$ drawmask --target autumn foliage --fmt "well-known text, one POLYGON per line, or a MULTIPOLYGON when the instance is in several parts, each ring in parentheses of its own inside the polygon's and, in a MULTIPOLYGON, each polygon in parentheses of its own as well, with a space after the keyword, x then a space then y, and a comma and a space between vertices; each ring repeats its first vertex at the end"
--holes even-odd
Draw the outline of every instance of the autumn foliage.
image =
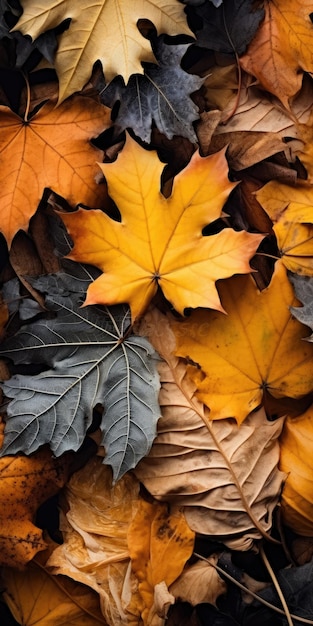
POLYGON ((2 596, 0 619, 27 626, 85 626, 187 626, 278 623, 312 623, 313 508, 312 501, 313 383, 313 185, 313 4, 308 0, 195 0, 4 0, 0 5, 0 256, 1 260, 0 347, 1 408, 0 427, 0 556, 2 596))

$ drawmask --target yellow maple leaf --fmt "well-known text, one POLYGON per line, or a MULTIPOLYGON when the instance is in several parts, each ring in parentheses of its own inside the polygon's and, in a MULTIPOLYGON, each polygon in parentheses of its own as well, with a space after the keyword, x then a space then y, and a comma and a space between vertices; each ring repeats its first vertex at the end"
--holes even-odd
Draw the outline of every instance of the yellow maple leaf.
MULTIPOLYGON (((138 580, 138 590, 142 600, 141 615, 144 625, 152 624, 149 618, 149 614, 153 606, 155 587, 160 583, 164 582, 168 588, 181 574, 185 564, 193 553, 195 533, 189 527, 182 512, 178 510, 169 514, 167 504, 156 502, 152 503, 141 500, 136 513, 128 529, 128 544, 132 565, 132 569, 138 580)), ((132 612, 132 603, 127 609, 132 612)), ((138 604, 136 596, 133 601, 138 604)))
POLYGON ((240 60, 243 69, 257 77, 264 88, 278 97, 285 106, 289 109, 289 99, 297 93, 301 87, 303 71, 313 72, 313 27, 310 17, 312 10, 312 0, 266 0, 264 4, 265 17, 247 50, 240 60))
POLYGON ((34 525, 34 517, 38 507, 47 499, 58 492, 60 488, 64 486, 68 477, 68 471, 71 455, 65 455, 55 460, 48 448, 43 448, 35 454, 29 457, 21 456, 5 456, 0 459, 0 543, 1 551, 0 564, 15 567, 23 565, 33 558, 37 552, 46 548, 46 544, 42 537, 42 531, 34 525))
POLYGON ((98 59, 102 62, 106 80, 110 80, 117 74, 123 75, 126 83, 131 73, 143 73, 141 61, 154 61, 149 41, 140 34, 136 24, 139 19, 149 19, 160 33, 165 32, 171 35, 180 34, 194 35, 187 24, 183 6, 175 0, 112 0, 79 0, 35 0, 22 0, 23 14, 14 29, 35 39, 43 32, 59 25, 65 19, 71 19, 70 28, 60 35, 58 48, 56 53, 55 66, 59 79, 59 101, 63 100, 76 91, 80 91, 90 78, 93 65, 98 59))
POLYGON ((56 108, 52 102, 46 104, 26 122, 5 106, 0 106, 0 131, 1 175, 0 204, 1 210, 0 229, 10 244, 16 232, 20 229, 26 230, 30 219, 35 212, 45 187, 49 187, 73 204, 81 203, 94 207, 101 207, 105 201, 106 189, 101 185, 97 185, 94 178, 98 170, 96 163, 102 156, 102 151, 92 146, 89 141, 111 124, 109 110, 90 98, 78 96, 56 108))
POLYGON ((266 211, 274 223, 273 229, 275 233, 282 261, 288 270, 305 275, 313 276, 313 256, 312 252, 313 226, 313 193, 312 186, 303 181, 295 186, 291 186, 273 180, 255 193, 258 201, 266 211))
POLYGON ((284 425, 280 443, 280 468, 287 473, 287 478, 283 489, 281 503, 283 518, 286 525, 292 528, 297 534, 307 536, 313 536, 313 530, 312 474, 313 466, 312 452, 313 436, 313 405, 311 405, 303 414, 295 418, 288 417, 284 425))
POLYGON ((202 235, 203 227, 220 217, 224 203, 235 184, 228 181, 227 162, 223 151, 203 159, 196 152, 186 168, 175 177, 171 198, 165 198, 159 190, 161 174, 163 167, 155 152, 147 152, 129 137, 116 162, 100 165, 106 177, 109 193, 120 210, 122 217, 122 222, 113 221, 102 211, 81 209, 74 213, 60 214, 74 242, 74 247, 69 256, 73 260, 98 266, 104 273, 89 286, 85 304, 105 304, 130 303, 133 320, 143 312, 159 286, 166 297, 181 314, 186 307, 210 307, 222 310, 215 284, 216 280, 238 273, 250 272, 249 260, 264 236, 226 228, 217 234, 206 237, 202 235))
POLYGON ((177 345, 176 354, 182 357, 188 357, 201 366, 204 376, 195 368, 191 366, 190 374, 197 383, 199 397, 210 409, 210 419, 234 417, 240 424, 250 412, 261 404, 265 392, 278 399, 286 397, 300 398, 312 391, 312 373, 313 345, 300 340, 308 335, 307 328, 292 317, 289 307, 298 303, 295 298, 284 265, 278 261, 269 287, 260 293, 251 276, 238 276, 220 285, 221 300, 229 316, 223 316, 219 312, 199 310, 193 312, 187 320, 182 322, 172 321, 171 325, 176 336, 177 345))

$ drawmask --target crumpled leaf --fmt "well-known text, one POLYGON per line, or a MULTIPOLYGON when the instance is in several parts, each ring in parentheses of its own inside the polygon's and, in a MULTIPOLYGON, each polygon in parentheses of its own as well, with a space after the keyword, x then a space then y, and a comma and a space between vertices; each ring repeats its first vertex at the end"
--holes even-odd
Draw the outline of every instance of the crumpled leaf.
POLYGON ((69 17, 71 21, 69 28, 61 34, 54 64, 59 78, 59 101, 63 100, 76 91, 80 91, 90 78, 94 62, 98 60, 102 62, 106 79, 111 80, 116 74, 121 74, 126 82, 132 73, 142 72, 141 61, 154 61, 148 40, 141 35, 137 27, 137 20, 142 19, 149 19, 160 33, 193 35, 187 25, 183 7, 177 0, 132 0, 131 4, 126 0, 95 0, 92 4, 87 0, 82 0, 78 3, 74 0, 37 0, 35 7, 33 0, 22 0, 23 14, 15 28, 35 39, 44 31, 55 27, 69 17))
POLYGON ((52 576, 39 562, 32 561, 23 572, 10 568, 3 569, 4 592, 3 596, 12 614, 19 624, 26 626, 72 626, 107 626, 106 622, 100 613, 98 596, 88 588, 76 583, 68 578, 52 576))
POLYGON ((312 187, 304 181, 294 186, 282 184, 278 181, 271 181, 255 193, 258 201, 266 211, 274 223, 273 229, 277 238, 278 245, 282 261, 290 271, 306 275, 313 275, 312 239, 313 235, 313 215, 312 211, 313 193, 312 187))
MULTIPOLYGON (((132 591, 129 554, 127 542, 127 530, 138 506, 139 494, 139 482, 128 472, 113 487, 111 470, 102 464, 100 457, 94 457, 88 461, 84 468, 75 473, 68 482, 64 491, 65 498, 61 502, 60 526, 64 539, 63 544, 55 548, 49 559, 47 565, 54 574, 63 574, 94 589, 99 594, 102 613, 110 626, 116 626, 130 622, 132 617, 127 611, 127 606, 130 602, 132 591)), ((136 614, 138 623, 139 610, 136 614)))
POLYGON ((32 559, 37 552, 46 549, 46 544, 42 536, 42 530, 34 525, 35 514, 39 506, 49 498, 57 493, 64 485, 68 479, 70 455, 55 460, 48 448, 46 448, 29 457, 21 456, 7 456, 0 459, 0 543, 1 549, 0 564, 12 567, 20 567, 32 559))
MULTIPOLYGON (((300 307, 291 307, 291 311, 295 318, 303 324, 309 327, 313 330, 313 277, 302 276, 294 274, 289 277, 291 282, 294 287, 297 298, 304 305, 300 307)), ((313 341, 313 332, 312 335, 304 338, 308 341, 313 341)))
POLYGON ((278 97, 285 106, 289 109, 289 100, 300 90, 302 81, 303 71, 312 72, 312 61, 313 45, 312 41, 313 27, 310 17, 312 10, 311 0, 265 0, 264 4, 265 14, 264 20, 260 25, 245 55, 241 57, 240 62, 244 70, 256 77, 264 88, 278 97))
POLYGON ((227 54, 243 54, 258 28, 261 21, 264 17, 264 10, 259 2, 259 8, 253 0, 232 0, 232 2, 219 3, 206 2, 194 11, 203 20, 203 28, 196 30, 197 40, 197 45, 227 54))
POLYGON ((192 125, 199 117, 198 108, 191 99, 189 95, 201 87, 203 79, 182 70, 180 63, 182 58, 190 44, 168 45, 164 42, 164 37, 160 36, 152 47, 159 65, 148 65, 144 69, 144 74, 135 74, 131 76, 126 87, 123 80, 120 76, 113 80, 101 93, 101 101, 106 105, 112 108, 116 100, 120 100, 120 107, 115 121, 115 125, 118 132, 130 127, 144 142, 150 143, 152 122, 154 121, 160 132, 164 133, 167 138, 171 139, 176 135, 188 138, 191 142, 196 143, 196 135, 192 125))
POLYGON ((250 412, 271 397, 278 399, 289 398, 301 398, 312 391, 311 367, 313 355, 313 346, 301 340, 307 335, 307 329, 295 320, 290 311, 290 306, 297 304, 283 264, 278 260, 270 285, 260 293, 251 276, 238 276, 219 286, 222 303, 228 315, 213 311, 197 310, 185 321, 171 321, 171 326, 176 337, 176 354, 181 357, 191 359, 202 368, 203 374, 196 367, 190 366, 189 374, 196 383, 198 391, 197 395, 210 409, 210 419, 234 417, 240 425, 250 412))
POLYGON ((308 536, 313 536, 313 523, 312 478, 313 462, 312 455, 313 433, 313 404, 301 415, 295 418, 287 418, 282 433, 280 444, 280 467, 282 471, 286 472, 287 476, 282 493, 281 504, 283 519, 285 524, 293 529, 296 534, 308 536))
POLYGON ((208 409, 196 398, 196 387, 186 373, 186 364, 174 356, 175 340, 167 318, 155 309, 144 316, 138 331, 149 338, 163 359, 159 366, 161 382, 160 401, 162 416, 158 423, 158 434, 149 453, 135 468, 136 475, 154 497, 183 507, 188 524, 197 532, 213 536, 235 549, 249 550, 255 538, 260 538, 270 530, 272 514, 279 497, 280 489, 284 475, 278 471, 279 448, 277 439, 280 434, 283 419, 268 422, 263 410, 251 414, 239 428, 233 420, 210 422, 208 409))
POLYGON ((228 180, 226 160, 223 152, 204 158, 195 153, 186 168, 175 177, 171 197, 165 198, 159 190, 160 178, 163 167, 156 154, 142 149, 135 141, 128 137, 125 147, 120 153, 116 162, 100 165, 106 177, 110 194, 122 214, 122 222, 113 221, 104 212, 80 210, 74 213, 60 214, 74 242, 74 247, 68 258, 98 266, 105 273, 89 286, 85 304, 113 304, 129 302, 134 320, 143 312, 160 286, 166 297, 182 315, 186 307, 210 307, 222 310, 215 284, 216 280, 237 273, 251 272, 249 261, 264 236, 226 228, 217 234, 205 238, 202 234, 203 227, 220 217, 224 202, 235 185, 228 180))
POLYGON ((6 106, 0 106, 0 122, 2 130, 0 140, 2 181, 0 193, 1 220, 0 229, 10 245, 15 233, 20 229, 27 230, 29 220, 34 214, 45 187, 49 187, 73 204, 82 203, 92 207, 99 207, 105 205, 106 191, 104 186, 95 184, 95 176, 98 169, 96 161, 102 157, 102 152, 90 144, 89 140, 97 135, 111 124, 108 109, 90 98, 77 96, 56 109, 54 102, 48 102, 26 122, 6 106))
MULTIPOLYGON (((186 562, 192 554, 194 545, 194 533, 189 527, 183 514, 178 510, 172 512, 168 510, 167 504, 152 503, 141 500, 136 513, 132 520, 128 529, 128 544, 133 572, 138 580, 138 591, 142 601, 141 616, 145 626, 156 626, 154 600, 154 591, 157 584, 164 581, 167 587, 175 581, 181 573, 186 562)), ((132 604, 127 608, 131 611, 132 604)))
POLYGON ((129 326, 128 310, 121 307, 114 310, 99 310, 94 307, 80 308, 81 296, 72 277, 63 272, 34 280, 33 285, 47 293, 45 303, 48 309, 57 313, 54 319, 41 319, 23 328, 3 346, 1 354, 14 360, 15 364, 36 363, 45 366, 44 371, 35 376, 18 374, 2 385, 5 394, 12 400, 8 406, 4 445, 1 454, 14 454, 20 451, 29 454, 47 442, 57 457, 67 450, 78 450, 92 421, 92 410, 98 402, 105 407, 101 423, 102 443, 106 449, 105 463, 112 465, 115 480, 137 463, 140 458, 148 452, 155 434, 156 422, 159 416, 158 397, 159 384, 156 369, 156 356, 150 344, 144 339, 125 335, 129 326))

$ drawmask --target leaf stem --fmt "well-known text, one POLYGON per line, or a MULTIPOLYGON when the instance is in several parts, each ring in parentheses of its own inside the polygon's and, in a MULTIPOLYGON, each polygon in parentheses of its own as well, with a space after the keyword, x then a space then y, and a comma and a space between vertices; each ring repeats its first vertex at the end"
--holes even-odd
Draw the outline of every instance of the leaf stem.
POLYGON ((266 555, 264 549, 262 545, 260 545, 260 555, 270 575, 284 610, 285 615, 289 626, 294 626, 289 609, 282 591, 276 576, 266 555))
POLYGON ((25 81, 26 87, 27 98, 25 111, 24 116, 24 122, 26 123, 28 122, 28 118, 30 106, 31 96, 30 87, 28 79, 25 73, 23 71, 22 74, 25 81))

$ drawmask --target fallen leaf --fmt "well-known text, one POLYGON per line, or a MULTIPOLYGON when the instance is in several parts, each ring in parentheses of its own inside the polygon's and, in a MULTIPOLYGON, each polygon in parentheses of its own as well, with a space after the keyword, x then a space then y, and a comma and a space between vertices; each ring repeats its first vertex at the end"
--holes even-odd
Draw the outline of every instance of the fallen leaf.
MULTIPOLYGON (((168 588, 180 575, 186 562, 192 554, 194 545, 194 533, 189 527, 183 514, 178 510, 170 512, 167 505, 156 502, 152 503, 141 500, 136 513, 132 520, 128 529, 128 543, 132 566, 132 570, 138 580, 138 591, 142 601, 141 617, 145 626, 153 626, 152 618, 155 613, 154 606, 154 591, 157 584, 164 581, 168 588)), ((131 605, 127 608, 131 611, 131 605)))
POLYGON ((282 261, 290 271, 306 275, 313 275, 312 239, 313 235, 313 213, 312 209, 313 197, 313 189, 304 181, 293 186, 283 184, 278 181, 271 181, 255 193, 258 201, 266 211, 274 223, 273 230, 277 238, 278 246, 282 261))
POLYGON ((150 143, 152 123, 168 138, 172 139, 174 135, 188 138, 191 142, 196 143, 196 135, 192 125, 199 117, 198 108, 189 96, 201 87, 203 79, 182 70, 180 62, 190 44, 168 45, 164 42, 164 37, 160 36, 152 46, 159 65, 149 64, 144 70, 144 75, 136 74, 131 76, 126 86, 120 75, 100 92, 101 101, 112 109, 117 99, 121 102, 114 123, 119 133, 127 128, 132 128, 135 134, 145 142, 150 143))
POLYGON ((201 6, 195 10, 195 14, 202 19, 203 24, 201 29, 196 30, 197 40, 198 45, 226 54, 243 54, 248 44, 255 34, 264 15, 264 8, 258 8, 253 0, 234 0, 231 2, 219 3, 217 8, 208 2, 201 3, 201 6))
POLYGON ((287 418, 285 423, 280 442, 280 467, 282 471, 286 472, 287 478, 282 493, 281 504, 283 520, 286 525, 292 528, 296 534, 312 537, 313 533, 312 477, 313 463, 312 456, 313 434, 313 406, 310 406, 308 410, 301 415, 295 418, 287 418))
POLYGON ((53 576, 41 565, 33 561, 27 565, 27 569, 22 572, 9 568, 2 569, 4 590, 3 596, 15 620, 24 626, 73 626, 108 626, 100 611, 98 597, 92 590, 65 577, 53 576))
POLYGON ((170 592, 177 598, 183 602, 187 602, 193 606, 203 603, 209 603, 215 605, 217 599, 221 594, 226 593, 227 589, 225 581, 220 577, 214 566, 217 564, 218 556, 212 555, 205 561, 198 561, 185 568, 180 576, 170 587, 170 592))
MULTIPOLYGON (((64 496, 60 503, 61 507, 60 527, 63 535, 63 543, 54 550, 48 561, 47 566, 55 574, 63 574, 90 587, 99 594, 102 612, 108 624, 114 626, 131 622, 131 615, 127 611, 127 606, 130 602, 133 589, 130 574, 130 560, 127 541, 127 530, 137 508, 139 500, 139 482, 129 473, 124 476, 113 487, 112 482, 112 474, 109 468, 103 465, 100 457, 94 457, 88 461, 84 468, 73 474, 65 487, 64 496)), ((139 613, 137 609, 135 613, 138 622, 139 613)))
POLYGON ((312 58, 313 52, 312 36, 313 32, 313 27, 310 17, 312 10, 311 0, 265 0, 264 6, 265 12, 265 18, 258 29, 245 54, 240 59, 240 63, 244 70, 256 77, 264 89, 277 96, 288 110, 290 99, 297 94, 301 87, 303 72, 312 72, 313 68, 312 58))
POLYGON ((127 0, 95 0, 91 5, 89 0, 81 0, 79 4, 73 0, 38 0, 35 12, 32 0, 22 0, 23 14, 14 28, 35 39, 44 31, 54 28, 67 19, 72 19, 69 28, 59 36, 59 41, 54 65, 59 78, 59 101, 63 100, 76 91, 80 91, 90 78, 94 62, 98 60, 102 62, 105 75, 108 81, 118 74, 122 75, 126 82, 132 73, 142 73, 141 61, 153 61, 154 59, 148 40, 141 35, 137 27, 137 20, 142 19, 149 19, 160 33, 193 35, 187 24, 183 6, 175 0, 132 0, 131 6, 127 0))
POLYGON ((313 350, 307 342, 300 341, 307 335, 307 329, 291 316, 290 306, 297 304, 283 264, 278 261, 269 287, 260 292, 257 288, 251 276, 239 276, 219 285, 222 303, 228 315, 213 311, 197 310, 185 321, 171 321, 171 326, 176 338, 176 354, 181 357, 190 359, 201 367, 203 374, 196 368, 190 365, 190 374, 197 384, 198 396, 210 409, 210 419, 234 417, 240 425, 252 410, 261 405, 264 394, 277 398, 301 398, 312 391, 311 365, 313 356, 313 350))
POLYGON ((57 493, 64 485, 68 479, 70 455, 56 459, 52 456, 50 450, 46 448, 29 457, 21 456, 7 456, 0 459, 0 487, 1 500, 0 529, 1 565, 6 565, 12 567, 19 567, 32 559, 37 552, 46 549, 46 544, 42 537, 42 530, 34 525, 35 514, 39 506, 49 498, 57 493))
POLYGON ((196 398, 196 387, 186 373, 186 364, 174 356, 175 338, 166 317, 155 309, 146 314, 142 320, 138 331, 149 338, 163 359, 159 365, 160 378, 162 383, 159 398, 162 415, 158 423, 158 434, 149 453, 135 468, 136 475, 154 497, 184 508, 184 512, 190 527, 198 533, 210 535, 237 550, 248 550, 253 544, 254 540, 267 535, 271 527, 272 514, 278 500, 282 481, 284 476, 277 468, 279 457, 278 437, 282 427, 282 418, 269 423, 263 410, 251 414, 239 428, 233 419, 210 422, 208 409, 196 398))
POLYGON ((97 135, 111 124, 108 109, 90 98, 76 96, 71 100, 66 102, 56 110, 54 102, 47 103, 26 122, 7 107, 0 105, 0 122, 2 130, 0 140, 2 179, 0 195, 1 216, 0 229, 10 245, 15 233, 20 229, 27 230, 29 221, 34 214, 45 187, 50 187, 57 193, 64 196, 70 204, 82 203, 92 207, 99 207, 105 204, 106 191, 104 185, 97 185, 94 179, 98 169, 96 163, 102 156, 102 152, 91 145, 88 140, 97 135))
POLYGON ((74 247, 68 258, 97 266, 104 272, 88 289, 85 304, 115 304, 128 302, 131 308, 133 320, 140 316, 160 287, 166 297, 182 315, 186 307, 210 307, 222 310, 215 284, 216 280, 237 273, 251 272, 249 261, 264 236, 226 228, 217 234, 205 238, 202 234, 203 227, 221 216, 223 205, 235 184, 229 182, 224 151, 203 159, 196 152, 186 168, 175 177, 171 197, 165 198, 159 190, 160 178, 163 167, 155 152, 143 150, 135 141, 128 137, 126 145, 115 163, 100 165, 106 177, 110 194, 122 214, 122 222, 113 221, 104 212, 80 210, 74 213, 60 214, 74 242, 74 247))
POLYGON ((33 280, 32 285, 46 293, 45 308, 56 313, 51 319, 42 318, 24 326, 2 346, 2 355, 13 360, 16 364, 35 363, 41 366, 43 371, 35 376, 31 374, 16 374, 8 381, 2 384, 3 391, 12 401, 8 404, 4 444, 1 454, 15 454, 20 451, 29 454, 45 443, 49 444, 54 454, 58 456, 69 450, 78 450, 82 444, 93 417, 93 410, 98 403, 105 407, 101 421, 102 442, 106 449, 104 462, 111 465, 116 480, 137 463, 149 450, 154 437, 159 416, 158 396, 159 382, 156 367, 157 355, 145 339, 128 335, 130 322, 128 309, 121 307, 112 310, 93 307, 80 308, 82 300, 81 292, 90 281, 61 272, 33 280))

